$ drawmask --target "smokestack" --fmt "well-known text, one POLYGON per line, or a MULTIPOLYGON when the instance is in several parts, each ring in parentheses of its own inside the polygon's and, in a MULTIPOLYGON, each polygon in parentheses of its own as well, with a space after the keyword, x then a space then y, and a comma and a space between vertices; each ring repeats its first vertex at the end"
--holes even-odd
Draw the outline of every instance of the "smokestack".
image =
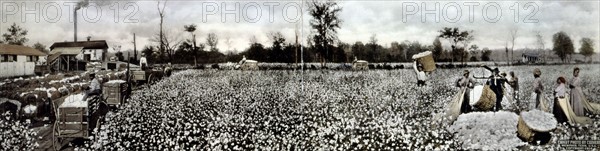
POLYGON ((74 11, 73 15, 74 13, 74 42, 77 42, 78 38, 77 37, 77 10, 82 9, 80 8, 87 7, 89 4, 89 0, 83 0, 79 2, 78 3, 76 7, 75 7, 74 11))
POLYGON ((73 15, 74 13, 74 42, 77 42, 77 9, 75 9, 73 15))

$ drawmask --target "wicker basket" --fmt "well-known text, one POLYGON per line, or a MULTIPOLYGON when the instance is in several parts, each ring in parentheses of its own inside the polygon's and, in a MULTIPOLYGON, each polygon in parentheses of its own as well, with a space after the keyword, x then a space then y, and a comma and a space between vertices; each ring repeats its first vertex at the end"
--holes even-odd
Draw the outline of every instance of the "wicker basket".
POLYGON ((479 110, 486 111, 491 111, 495 105, 496 97, 495 93, 490 89, 489 85, 484 85, 482 94, 478 101, 475 103, 474 107, 478 108, 479 110))
POLYGON ((414 54, 412 58, 414 59, 419 63, 423 65, 423 70, 427 72, 430 72, 435 70, 436 68, 435 62, 432 53, 429 51, 425 51, 427 52, 423 52, 415 55, 414 54))
POLYGON ((535 132, 529 127, 527 125, 524 121, 521 116, 519 116, 518 125, 517 124, 518 130, 518 136, 522 138, 526 141, 528 142, 532 142, 535 135, 535 132))

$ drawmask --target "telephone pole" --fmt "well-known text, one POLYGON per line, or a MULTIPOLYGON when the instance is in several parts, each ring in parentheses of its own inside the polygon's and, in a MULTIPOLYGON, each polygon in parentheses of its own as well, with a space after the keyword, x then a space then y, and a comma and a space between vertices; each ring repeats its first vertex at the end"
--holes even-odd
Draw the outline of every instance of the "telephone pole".
POLYGON ((137 61, 137 56, 136 41, 136 36, 134 32, 133 34, 133 38, 134 52, 133 60, 136 61, 137 61))

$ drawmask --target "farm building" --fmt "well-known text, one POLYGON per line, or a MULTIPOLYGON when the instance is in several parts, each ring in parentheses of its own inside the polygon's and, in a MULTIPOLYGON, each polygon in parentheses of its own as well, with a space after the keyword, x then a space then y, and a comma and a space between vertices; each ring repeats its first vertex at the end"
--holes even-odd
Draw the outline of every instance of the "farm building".
POLYGON ((91 41, 88 37, 88 41, 76 42, 59 42, 55 43, 50 47, 51 51, 49 56, 47 60, 49 64, 56 70, 64 71, 73 70, 85 70, 86 63, 95 62, 102 62, 106 61, 107 57, 106 56, 108 48, 108 45, 105 40, 101 40, 91 41))
POLYGON ((540 56, 538 53, 523 53, 522 56, 522 62, 525 63, 535 63, 541 61, 541 57, 540 56))
POLYGON ((0 78, 21 76, 34 75, 34 71, 36 66, 36 64, 40 64, 40 58, 44 58, 48 55, 43 52, 33 48, 25 46, 13 45, 4 44, 0 44, 0 72, 0 78))

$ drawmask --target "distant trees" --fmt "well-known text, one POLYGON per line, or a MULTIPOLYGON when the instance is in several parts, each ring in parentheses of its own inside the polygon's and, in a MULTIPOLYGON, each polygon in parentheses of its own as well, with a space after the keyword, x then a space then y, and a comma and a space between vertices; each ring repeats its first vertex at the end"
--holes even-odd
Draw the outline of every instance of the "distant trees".
POLYGON ((561 61, 566 62, 569 56, 570 55, 574 53, 574 49, 573 43, 571 39, 565 32, 561 31, 553 35, 553 41, 554 45, 553 50, 556 55, 558 55, 561 60, 561 61))
POLYGON ((39 42, 38 42, 34 44, 33 47, 33 48, 46 53, 49 53, 49 50, 45 48, 47 47, 39 42))
POLYGON ((7 33, 2 34, 3 39, 4 43, 6 43, 12 45, 24 45, 28 40, 29 39, 25 37, 28 33, 28 31, 27 30, 22 28, 15 23, 14 23, 7 29, 7 33))
POLYGON ((481 61, 491 61, 490 56, 492 52, 489 48, 486 47, 482 49, 481 56, 481 61))
POLYGON ((452 54, 452 60, 459 60, 464 63, 466 60, 465 48, 459 48, 457 44, 462 43, 472 40, 472 36, 469 31, 461 31, 457 28, 452 28, 446 27, 439 31, 440 35, 438 37, 446 39, 450 42, 452 50, 451 52, 452 54))
POLYGON ((437 38, 433 41, 433 48, 434 46, 433 52, 433 56, 435 60, 439 60, 441 57, 443 53, 443 48, 439 37, 435 37, 437 38))
POLYGON ((591 56, 595 54, 594 49, 594 41, 590 38, 582 38, 580 41, 581 45, 580 52, 580 54, 584 55, 586 59, 586 61, 588 57, 590 62, 591 62, 591 56))
POLYGON ((123 58, 125 58, 123 54, 123 52, 119 51, 115 53, 115 57, 117 57, 117 60, 120 61, 124 61, 125 59, 123 58))
POLYGON ((469 47, 469 52, 471 55, 470 59, 468 60, 471 61, 480 61, 477 58, 478 52, 479 54, 479 47, 476 45, 471 45, 470 49, 469 47))
POLYGON ((338 17, 342 9, 336 2, 332 1, 322 1, 314 0, 308 3, 308 8, 309 14, 312 18, 309 23, 312 28, 314 29, 312 38, 314 46, 320 57, 322 65, 327 61, 326 58, 331 58, 329 51, 330 45, 332 45, 337 38, 337 31, 340 27, 342 20, 338 17))
POLYGON ((153 58, 157 57, 153 55, 156 53, 154 53, 156 50, 154 46, 145 46, 142 51, 142 53, 145 57, 149 59, 148 61, 150 62, 152 60, 149 58, 153 58))
POLYGON ((269 56, 273 57, 268 59, 271 60, 275 62, 286 62, 286 60, 291 59, 290 55, 287 55, 292 53, 285 52, 285 50, 284 50, 286 46, 285 43, 286 40, 281 32, 274 32, 270 34, 270 37, 272 41, 271 53, 269 56))

